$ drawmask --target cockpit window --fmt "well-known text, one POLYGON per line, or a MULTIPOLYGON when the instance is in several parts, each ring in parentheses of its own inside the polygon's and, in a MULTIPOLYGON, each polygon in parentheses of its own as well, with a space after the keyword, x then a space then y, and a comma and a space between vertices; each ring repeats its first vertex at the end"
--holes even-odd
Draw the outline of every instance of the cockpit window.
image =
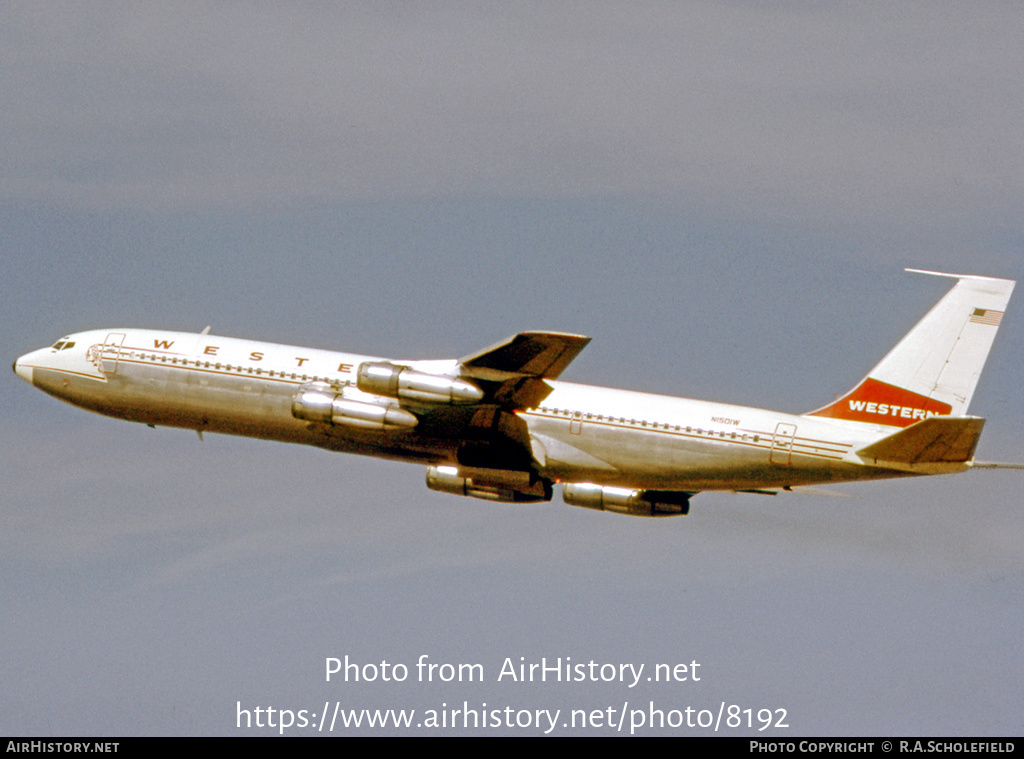
POLYGON ((52 349, 56 351, 70 348, 75 345, 74 341, 71 341, 66 338, 62 338, 52 346, 52 349))

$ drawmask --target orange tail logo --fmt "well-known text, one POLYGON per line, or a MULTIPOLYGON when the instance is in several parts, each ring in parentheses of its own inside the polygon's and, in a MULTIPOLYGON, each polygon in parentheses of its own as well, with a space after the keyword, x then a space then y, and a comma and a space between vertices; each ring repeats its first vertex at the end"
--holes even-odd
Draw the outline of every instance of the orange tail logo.
POLYGON ((949 414, 952 409, 950 405, 893 385, 868 378, 841 399, 826 407, 811 413, 810 415, 901 427, 906 427, 928 417, 949 414))

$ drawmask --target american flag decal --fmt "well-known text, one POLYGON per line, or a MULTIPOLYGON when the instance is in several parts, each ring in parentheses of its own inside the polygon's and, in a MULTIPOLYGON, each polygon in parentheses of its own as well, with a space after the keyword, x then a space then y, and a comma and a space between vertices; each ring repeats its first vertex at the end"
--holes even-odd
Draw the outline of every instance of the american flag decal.
POLYGON ((969 322, 994 326, 999 327, 1004 311, 990 310, 976 308, 970 317, 969 322))

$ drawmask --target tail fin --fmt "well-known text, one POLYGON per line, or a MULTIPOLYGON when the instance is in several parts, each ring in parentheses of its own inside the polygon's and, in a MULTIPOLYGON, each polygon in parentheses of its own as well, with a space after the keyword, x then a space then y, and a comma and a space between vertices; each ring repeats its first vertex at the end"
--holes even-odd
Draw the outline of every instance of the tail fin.
POLYGON ((839 400, 808 415, 901 427, 906 427, 928 417, 939 415, 961 416, 965 415, 1015 283, 1011 280, 908 269, 912 272, 957 278, 957 283, 857 386, 839 400))

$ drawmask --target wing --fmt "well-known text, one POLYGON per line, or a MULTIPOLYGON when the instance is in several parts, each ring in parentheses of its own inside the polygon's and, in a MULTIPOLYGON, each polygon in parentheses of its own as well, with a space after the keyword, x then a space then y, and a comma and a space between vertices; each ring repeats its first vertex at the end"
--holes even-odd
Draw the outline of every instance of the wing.
POLYGON ((513 336, 461 359, 459 363, 466 369, 476 373, 471 376, 483 376, 488 370, 553 379, 557 378, 590 341, 589 337, 565 333, 545 332, 525 332, 513 336))
MULTIPOLYGON (((397 400, 401 408, 391 411, 391 425, 415 429, 420 438, 443 440, 456 447, 458 464, 481 469, 530 471, 533 465, 532 445, 526 423, 514 411, 537 406, 554 388, 546 381, 557 377, 590 340, 585 337, 561 333, 529 332, 520 334, 456 361, 458 376, 451 375, 451 362, 446 362, 448 371, 443 374, 434 373, 425 361, 415 367, 391 361, 369 361, 360 365, 357 372, 357 387, 360 392, 397 400)), ((384 413, 375 403, 360 402, 354 411, 368 415, 373 411, 375 424, 386 424, 390 418, 385 414, 383 423, 376 420, 384 413)), ((337 404, 330 400, 331 421, 336 424, 337 404)))
POLYGON ((488 401, 510 410, 535 406, 552 391, 545 379, 556 379, 591 340, 587 336, 550 332, 525 332, 513 336, 459 360, 461 376, 479 381, 487 387, 488 401))

